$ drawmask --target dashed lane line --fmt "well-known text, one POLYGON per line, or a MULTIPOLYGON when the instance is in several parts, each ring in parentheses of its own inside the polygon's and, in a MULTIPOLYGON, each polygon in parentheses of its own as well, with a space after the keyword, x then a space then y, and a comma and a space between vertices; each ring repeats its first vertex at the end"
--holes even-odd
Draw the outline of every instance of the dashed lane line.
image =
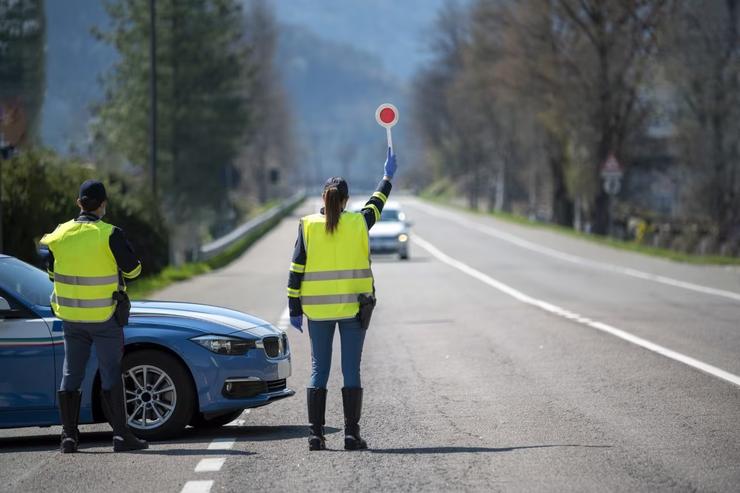
POLYGON ((203 472, 216 472, 220 471, 224 464, 227 458, 203 458, 195 467, 194 471, 198 473, 203 472))
POLYGON ((186 482, 180 493, 209 493, 214 483, 214 480, 200 480, 196 481, 190 481, 186 482))
POLYGON ((440 261, 484 283, 493 288, 522 302, 567 319, 609 334, 666 357, 684 364, 734 384, 740 386, 740 377, 726 371, 683 354, 664 347, 607 324, 593 320, 557 306, 545 301, 534 298, 504 283, 499 281, 444 253, 427 241, 415 234, 411 239, 418 245, 440 261))
POLYGON ((232 449, 235 443, 235 439, 231 438, 215 438, 208 446, 208 450, 227 450, 232 449))
POLYGON ((460 214, 451 213, 432 206, 414 201, 413 206, 433 216, 451 220, 456 223, 531 251, 564 261, 599 270, 606 271, 696 292, 722 297, 736 301, 740 301, 740 293, 692 283, 665 276, 650 273, 630 268, 592 260, 570 254, 529 241, 508 233, 469 220, 460 214))

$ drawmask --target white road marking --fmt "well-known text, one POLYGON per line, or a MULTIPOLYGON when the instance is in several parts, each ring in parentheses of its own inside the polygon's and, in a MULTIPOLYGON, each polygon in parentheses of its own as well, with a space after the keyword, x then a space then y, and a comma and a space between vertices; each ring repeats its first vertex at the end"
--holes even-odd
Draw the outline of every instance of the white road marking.
MULTIPOLYGON (((246 424, 246 420, 240 417, 230 423, 229 423, 224 426, 233 427, 240 427, 245 425, 246 424)), ((251 411, 251 409, 247 409, 243 411, 242 416, 249 414, 251 411)))
POLYGON ((194 470, 196 472, 216 472, 220 471, 226 460, 226 458, 204 458, 197 464, 194 470))
POLYGON ((683 281, 677 279, 620 266, 596 261, 563 252, 525 240, 514 235, 469 220, 460 214, 451 213, 429 205, 414 201, 414 206, 431 215, 451 220, 457 223, 485 234, 508 242, 522 248, 568 262, 600 270, 607 271, 697 292, 727 298, 736 301, 740 301, 740 293, 706 286, 683 281))
POLYGON ((231 438, 215 438, 208 446, 208 450, 227 450, 232 449, 235 443, 235 439, 231 438))
POLYGON ((279 320, 277 324, 277 327, 282 330, 285 331, 290 327, 290 322, 289 309, 290 308, 286 307, 281 314, 279 320))
POLYGON ((190 481, 186 482, 180 493, 209 493, 214 483, 214 480, 205 480, 201 481, 190 481))
POLYGON ((636 336, 625 331, 604 323, 595 321, 542 300, 536 299, 481 272, 466 264, 447 255, 430 243, 417 235, 413 235, 412 240, 440 261, 522 302, 536 307, 553 314, 612 335, 641 347, 692 367, 736 385, 740 386, 740 377, 721 369, 636 336))

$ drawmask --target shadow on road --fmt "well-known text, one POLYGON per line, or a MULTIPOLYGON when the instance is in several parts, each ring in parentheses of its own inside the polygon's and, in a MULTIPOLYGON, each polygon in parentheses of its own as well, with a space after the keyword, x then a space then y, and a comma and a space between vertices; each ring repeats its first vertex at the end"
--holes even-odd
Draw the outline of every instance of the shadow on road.
POLYGON ((607 445, 589 445, 567 444, 545 444, 541 445, 517 446, 496 448, 488 447, 467 447, 463 446, 451 447, 427 447, 405 448, 377 449, 369 449, 368 451, 372 453, 389 454, 443 454, 466 453, 498 453, 529 449, 554 448, 567 447, 590 448, 610 448, 613 446, 607 445))
MULTIPOLYGON (((203 429, 188 428, 178 437, 172 440, 157 442, 151 442, 153 446, 171 444, 176 447, 186 445, 198 445, 198 448, 174 448, 161 450, 151 449, 140 452, 162 455, 182 456, 191 455, 251 455, 251 453, 232 450, 207 450, 207 445, 215 438, 231 438, 239 442, 262 441, 274 441, 304 438, 308 435, 308 426, 288 425, 286 426, 227 426, 220 428, 207 430, 203 429)), ((55 434, 6 437, 0 438, 0 454, 46 451, 56 450, 59 446, 59 435, 55 434)), ((108 453, 104 451, 86 451, 85 447, 109 445, 113 434, 108 430, 98 432, 81 432, 80 449, 82 453, 108 453)), ((338 428, 327 427, 324 433, 329 434, 340 432, 338 428)))

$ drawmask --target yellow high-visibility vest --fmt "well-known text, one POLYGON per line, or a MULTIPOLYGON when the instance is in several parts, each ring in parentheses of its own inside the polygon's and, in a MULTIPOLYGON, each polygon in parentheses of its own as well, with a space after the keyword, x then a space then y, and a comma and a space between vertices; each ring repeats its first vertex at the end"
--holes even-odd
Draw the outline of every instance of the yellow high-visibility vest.
POLYGON ((47 245, 54 257, 54 288, 51 299, 51 306, 57 317, 65 321, 80 322, 105 322, 113 316, 116 306, 113 293, 119 289, 119 270, 114 256, 109 245, 109 239, 114 229, 112 225, 100 221, 90 222, 79 222, 72 220, 58 226, 53 232, 44 236, 40 243, 47 245))
POLYGON ((325 215, 315 214, 302 218, 303 238, 307 257, 304 276, 300 288, 300 296, 303 311, 310 320, 335 320, 353 318, 359 311, 358 294, 373 294, 374 288, 370 260, 368 230, 363 214, 343 211, 336 229, 331 235, 325 231, 325 215))

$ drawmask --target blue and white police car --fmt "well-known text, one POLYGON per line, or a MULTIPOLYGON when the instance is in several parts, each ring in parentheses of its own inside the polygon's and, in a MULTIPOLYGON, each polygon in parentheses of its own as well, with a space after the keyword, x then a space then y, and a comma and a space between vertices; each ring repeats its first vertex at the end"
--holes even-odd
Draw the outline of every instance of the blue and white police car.
MULTIPOLYGON (((133 303, 129 324, 125 328, 123 367, 128 423, 138 436, 155 440, 175 436, 188 425, 199 427, 221 426, 235 419, 244 409, 262 406, 295 394, 286 384, 292 370, 287 335, 272 325, 245 313, 213 306, 185 303, 147 301, 133 303)), ((55 394, 60 384, 64 354, 62 323, 52 313, 48 302, 53 286, 46 273, 13 257, 0 255, 0 428, 60 425, 55 394)), ((82 389, 80 424, 105 422, 100 402, 100 385, 95 355, 93 350, 82 389)))

